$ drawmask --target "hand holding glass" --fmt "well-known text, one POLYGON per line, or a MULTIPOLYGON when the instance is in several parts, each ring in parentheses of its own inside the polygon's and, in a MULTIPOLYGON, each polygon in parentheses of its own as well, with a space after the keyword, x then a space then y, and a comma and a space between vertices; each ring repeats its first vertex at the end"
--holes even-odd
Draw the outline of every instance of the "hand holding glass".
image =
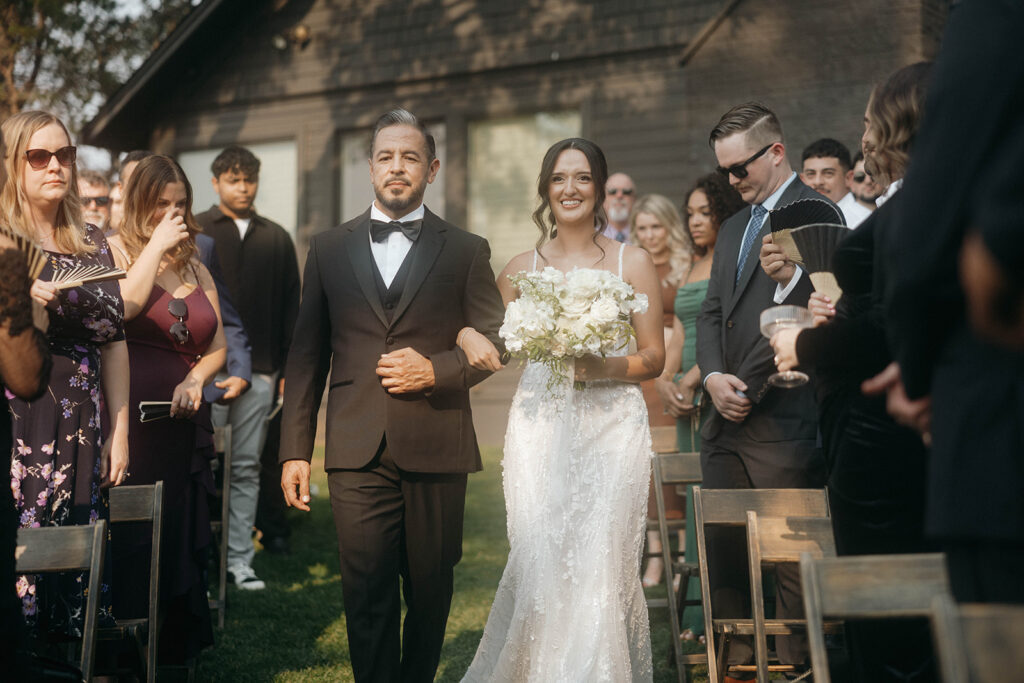
MULTIPOLYGON (((782 305, 765 309, 760 316, 760 329, 763 336, 770 339, 779 331, 785 329, 801 329, 813 327, 813 316, 807 308, 793 305, 782 305)), ((803 385, 809 381, 809 375, 796 370, 790 370, 785 372, 778 372, 772 375, 768 379, 769 384, 783 388, 791 388, 803 385)))

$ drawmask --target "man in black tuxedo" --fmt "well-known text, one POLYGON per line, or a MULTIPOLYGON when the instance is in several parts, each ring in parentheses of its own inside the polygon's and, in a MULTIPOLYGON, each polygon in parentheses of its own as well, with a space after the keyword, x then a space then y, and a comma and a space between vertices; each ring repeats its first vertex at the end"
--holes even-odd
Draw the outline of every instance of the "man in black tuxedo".
MULTIPOLYGON (((764 309, 781 304, 806 305, 813 288, 807 275, 769 254, 762 269, 759 258, 763 237, 770 231, 766 212, 805 198, 826 199, 799 181, 787 158, 781 127, 775 114, 762 104, 752 102, 736 106, 724 114, 709 136, 720 169, 749 205, 721 225, 707 293, 697 324, 697 359, 703 378, 705 392, 713 404, 702 432, 701 458, 704 488, 816 488, 824 485, 823 461, 815 446, 817 413, 811 386, 778 390, 767 385, 767 378, 775 371, 772 348, 759 330, 759 316, 764 309)), ((722 617, 749 616, 749 592, 742 530, 710 530, 708 538, 714 615, 722 617)), ((799 617, 803 612, 796 569, 781 567, 778 573, 778 616, 799 617)), ((777 639, 779 657, 786 663, 801 664, 806 656, 805 640, 793 637, 777 639)), ((729 654, 729 664, 748 663, 753 653, 748 639, 734 639, 729 654)))
POLYGON ((329 373, 326 457, 331 502, 338 534, 343 588, 353 671, 357 681, 432 681, 437 668, 453 590, 453 568, 460 558, 467 473, 482 469, 467 390, 489 374, 473 369, 456 343, 462 329, 473 327, 503 349, 498 333, 504 310, 490 265, 488 242, 440 219, 422 205, 423 192, 439 170, 432 137, 411 113, 400 109, 383 114, 375 126, 371 147, 370 169, 376 200, 365 214, 312 239, 306 264, 302 300, 288 361, 281 444, 282 484, 288 504, 308 511, 310 461, 321 396, 329 373), (407 608, 400 653, 400 576, 407 608))

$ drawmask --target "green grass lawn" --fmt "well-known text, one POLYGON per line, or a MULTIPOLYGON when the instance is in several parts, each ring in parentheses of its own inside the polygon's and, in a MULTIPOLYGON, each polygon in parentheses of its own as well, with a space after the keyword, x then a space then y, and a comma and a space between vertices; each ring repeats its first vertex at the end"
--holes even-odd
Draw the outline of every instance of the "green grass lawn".
MULTIPOLYGON (((320 487, 308 514, 289 510, 293 533, 291 556, 281 557, 258 551, 254 563, 257 575, 268 583, 265 591, 247 592, 229 587, 229 603, 225 628, 216 632, 216 645, 201 655, 197 675, 198 681, 295 682, 352 680, 337 555, 337 545, 320 452, 313 462, 313 482, 320 487)), ((466 507, 463 561, 456 567, 455 592, 436 681, 459 681, 473 658, 508 552, 501 485, 500 450, 490 449, 484 451, 484 471, 470 476, 466 507)), ((655 672, 654 681, 676 681, 675 669, 667 665, 668 624, 665 610, 651 611, 655 672)))

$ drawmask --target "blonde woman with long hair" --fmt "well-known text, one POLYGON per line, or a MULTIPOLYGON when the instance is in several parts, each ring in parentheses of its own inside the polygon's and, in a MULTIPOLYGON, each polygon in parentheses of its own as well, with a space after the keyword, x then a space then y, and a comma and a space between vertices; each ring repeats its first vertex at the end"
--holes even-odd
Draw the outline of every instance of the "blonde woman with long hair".
MULTIPOLYGON (((193 237, 199 230, 192 214, 192 189, 181 167, 170 157, 154 155, 141 160, 125 187, 123 223, 111 240, 117 261, 129 272, 120 285, 125 302, 126 334, 132 370, 131 406, 143 401, 170 401, 169 418, 140 423, 132 431, 131 447, 138 455, 133 464, 133 483, 149 484, 162 479, 165 487, 164 543, 161 564, 161 602, 165 616, 160 633, 161 661, 183 664, 194 658, 202 647, 212 644, 212 630, 206 596, 204 554, 211 542, 207 496, 213 486, 209 463, 212 452, 212 429, 208 407, 202 400, 202 390, 225 362, 226 348, 216 289, 209 271, 200 263, 193 237)), ((129 579, 146 568, 150 551, 148 533, 141 533, 125 540, 116 551, 115 608, 121 616, 137 616, 146 608, 145 585, 129 579)))
MULTIPOLYGON (((8 146, 3 160, 8 178, 0 193, 0 220, 13 231, 34 241, 46 251, 46 264, 31 289, 31 296, 49 311, 48 341, 53 361, 47 392, 33 402, 15 398, 10 403, 15 441, 11 456, 11 484, 22 527, 92 524, 109 516, 103 486, 121 484, 128 475, 128 355, 123 332, 123 308, 116 281, 96 282, 59 290, 52 281, 55 271, 82 266, 114 266, 101 229, 82 222, 75 167, 76 150, 62 121, 48 112, 30 111, 14 115, 2 123, 2 134, 8 146)), ((42 636, 80 636, 86 598, 80 576, 35 578, 22 575, 16 583, 26 620, 42 636)), ((101 597, 101 623, 111 623, 109 587, 101 597)))

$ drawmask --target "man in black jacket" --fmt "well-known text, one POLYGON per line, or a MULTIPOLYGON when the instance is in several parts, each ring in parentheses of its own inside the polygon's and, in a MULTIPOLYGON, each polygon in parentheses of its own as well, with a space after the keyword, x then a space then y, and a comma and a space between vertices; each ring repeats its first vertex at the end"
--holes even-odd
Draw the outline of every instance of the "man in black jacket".
MULTIPOLYGON (((232 429, 232 466, 230 488, 231 501, 228 524, 228 570, 237 587, 252 590, 262 589, 265 583, 257 578, 251 567, 254 551, 251 536, 256 514, 260 479, 260 457, 266 435, 266 418, 277 395, 298 309, 300 287, 296 255, 291 238, 281 226, 257 214, 253 206, 258 188, 260 162, 250 151, 241 147, 231 146, 222 151, 212 163, 213 186, 220 200, 218 205, 196 216, 204 231, 214 239, 225 281, 240 315, 251 345, 252 379, 250 388, 229 405, 212 406, 215 424, 231 423, 232 429)), ((219 375, 217 379, 221 384, 231 379, 226 375, 219 375)))
MULTIPOLYGON (((787 159, 781 126, 773 112, 763 105, 752 102, 736 106, 724 114, 709 137, 720 168, 750 207, 730 217, 721 226, 707 294, 697 321, 697 359, 712 406, 702 433, 701 461, 705 488, 816 488, 824 485, 823 461, 815 446, 817 413, 811 386, 788 389, 771 389, 766 380, 775 371, 772 349, 758 328, 761 311, 778 304, 806 305, 813 288, 807 276, 778 260, 762 268, 759 258, 763 237, 770 231, 766 212, 805 198, 826 199, 800 182, 787 159)), ((749 617, 749 595, 743 537, 726 530, 708 530, 713 612, 719 617, 749 617)), ((778 572, 778 616, 799 617, 803 613, 797 573, 781 566, 778 572)), ((806 657, 805 640, 789 637, 776 640, 781 661, 800 665, 806 657)), ((748 664, 752 651, 748 640, 736 638, 729 654, 730 664, 748 664)))

